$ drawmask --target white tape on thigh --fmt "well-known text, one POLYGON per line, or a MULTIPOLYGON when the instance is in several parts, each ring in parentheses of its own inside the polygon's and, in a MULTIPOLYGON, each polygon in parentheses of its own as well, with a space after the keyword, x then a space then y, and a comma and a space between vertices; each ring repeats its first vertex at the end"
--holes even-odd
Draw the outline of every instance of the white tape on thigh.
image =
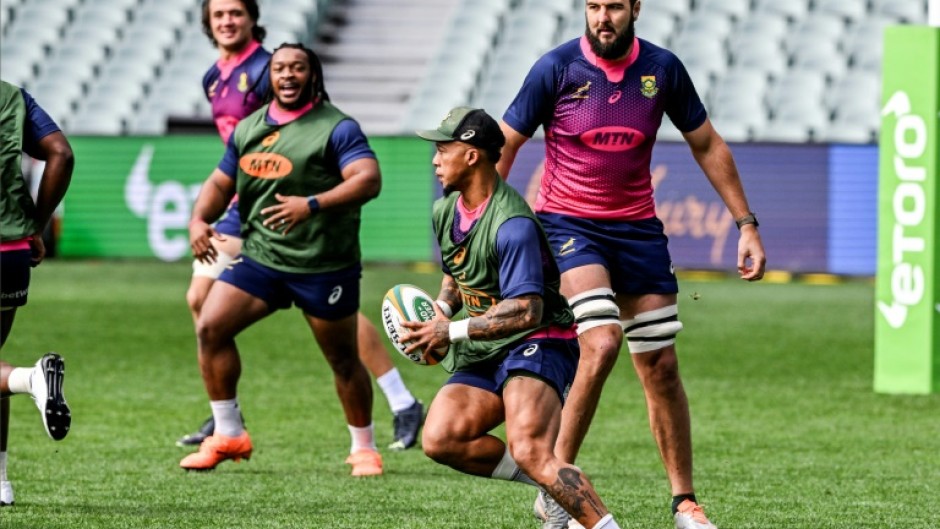
POLYGON ((206 277, 213 279, 217 279, 226 268, 231 264, 235 257, 219 250, 215 263, 211 264, 206 264, 198 260, 194 260, 193 265, 193 276, 206 277))
POLYGON ((619 309, 615 302, 614 292, 608 288, 599 288, 583 292, 569 299, 569 303, 572 308, 577 326, 577 331, 579 335, 590 329, 604 325, 620 325, 619 314, 619 309))
POLYGON ((661 349, 675 343, 675 337, 684 327, 678 319, 678 308, 676 304, 661 308, 641 313, 631 320, 621 321, 628 344, 628 348, 631 353, 642 353, 661 349))

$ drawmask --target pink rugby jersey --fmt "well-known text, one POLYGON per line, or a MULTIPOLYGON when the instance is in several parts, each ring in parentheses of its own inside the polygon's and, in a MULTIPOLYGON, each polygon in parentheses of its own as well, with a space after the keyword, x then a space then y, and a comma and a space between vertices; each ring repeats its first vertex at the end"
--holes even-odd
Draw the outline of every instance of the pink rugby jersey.
POLYGON ((653 146, 664 114, 683 132, 694 131, 706 121, 706 112, 683 65, 673 53, 641 39, 635 39, 629 56, 619 61, 604 60, 594 54, 585 36, 563 44, 541 57, 530 70, 520 91, 502 119, 520 134, 531 137, 540 125, 544 127, 546 160, 535 210, 585 218, 623 221, 648 219, 655 215, 650 167, 653 146))
POLYGON ((264 97, 270 85, 270 81, 267 68, 271 53, 264 49, 258 41, 252 41, 245 51, 234 57, 216 62, 203 77, 203 86, 206 96, 211 103, 213 118, 223 142, 227 143, 238 122, 259 108, 264 104, 264 97))

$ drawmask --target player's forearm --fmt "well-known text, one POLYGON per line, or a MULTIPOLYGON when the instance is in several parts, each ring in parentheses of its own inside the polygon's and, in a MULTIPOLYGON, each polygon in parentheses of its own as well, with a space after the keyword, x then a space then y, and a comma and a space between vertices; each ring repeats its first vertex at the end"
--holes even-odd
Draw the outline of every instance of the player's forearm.
POLYGON ((61 133, 54 133, 42 139, 40 146, 44 152, 46 160, 37 195, 35 220, 37 224, 37 231, 42 232, 48 223, 55 209, 62 200, 69 186, 74 167, 74 154, 68 142, 61 133))
POLYGON ((447 275, 443 278, 440 291, 437 297, 437 301, 445 303, 452 313, 448 317, 460 311, 463 305, 458 286, 452 276, 447 275))
POLYGON ((507 337, 520 332, 533 329, 538 325, 541 320, 543 305, 541 297, 536 294, 503 300, 482 315, 470 318, 467 329, 469 338, 473 340, 493 340, 507 337))
POLYGON ((316 195, 321 210, 337 209, 339 210, 358 207, 377 197, 381 189, 381 181, 378 172, 358 174, 347 179, 335 187, 322 193, 316 195))
POLYGON ((193 207, 191 220, 201 220, 210 224, 220 218, 234 194, 234 183, 227 175, 216 169, 202 186, 193 207))
POLYGON ((722 140, 707 151, 700 153, 693 153, 697 161, 712 185, 727 207, 733 218, 741 218, 749 213, 750 209, 739 174, 730 149, 722 140))

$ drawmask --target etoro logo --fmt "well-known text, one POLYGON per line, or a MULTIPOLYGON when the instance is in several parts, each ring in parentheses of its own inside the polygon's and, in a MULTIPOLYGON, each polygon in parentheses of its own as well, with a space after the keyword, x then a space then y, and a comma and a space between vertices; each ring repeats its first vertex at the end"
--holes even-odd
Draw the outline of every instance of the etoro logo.
POLYGON ((165 261, 176 261, 189 253, 188 225, 192 206, 198 194, 202 183, 187 185, 177 181, 167 181, 157 184, 150 182, 149 175, 154 149, 153 144, 144 144, 141 149, 127 179, 125 187, 125 202, 129 210, 137 217, 146 219, 148 243, 155 256, 165 261))
POLYGON ((893 171, 886 176, 896 178, 897 182, 891 194, 891 213, 893 221, 888 252, 891 257, 891 298, 889 302, 878 301, 876 305, 890 327, 899 328, 903 326, 907 318, 909 307, 916 305, 924 299, 926 287, 923 267, 919 263, 923 258, 926 247, 925 237, 917 234, 925 220, 927 200, 924 184, 927 174, 926 166, 917 164, 917 160, 925 154, 928 143, 926 123, 922 116, 912 113, 911 102, 907 92, 898 91, 891 96, 882 111, 882 116, 894 115, 896 119, 892 136, 894 154, 893 171))

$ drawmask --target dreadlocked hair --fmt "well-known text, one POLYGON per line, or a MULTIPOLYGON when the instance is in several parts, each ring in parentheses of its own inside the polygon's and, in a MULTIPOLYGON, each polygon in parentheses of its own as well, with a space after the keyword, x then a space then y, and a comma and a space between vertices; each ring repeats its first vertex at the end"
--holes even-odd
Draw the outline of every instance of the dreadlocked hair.
MULTIPOLYGON (((316 52, 301 43, 287 43, 285 42, 273 50, 272 57, 278 51, 285 48, 302 50, 306 55, 314 77, 311 93, 311 100, 315 101, 319 100, 330 101, 329 95, 325 89, 322 64, 316 52)), ((267 102, 272 101, 274 97, 273 90, 269 90, 266 98, 267 102)))

